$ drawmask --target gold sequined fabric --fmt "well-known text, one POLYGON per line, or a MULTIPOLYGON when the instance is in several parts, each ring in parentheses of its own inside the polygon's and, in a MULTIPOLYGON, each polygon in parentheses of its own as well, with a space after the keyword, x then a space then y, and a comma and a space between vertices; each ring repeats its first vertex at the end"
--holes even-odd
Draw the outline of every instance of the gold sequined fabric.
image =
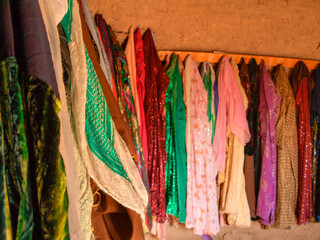
POLYGON ((297 203, 298 179, 298 153, 297 136, 296 113, 295 98, 286 72, 283 66, 279 65, 276 70, 274 77, 275 86, 281 96, 281 101, 278 110, 276 128, 277 159, 277 195, 275 221, 274 225, 278 228, 285 228, 295 223, 295 211, 297 203))

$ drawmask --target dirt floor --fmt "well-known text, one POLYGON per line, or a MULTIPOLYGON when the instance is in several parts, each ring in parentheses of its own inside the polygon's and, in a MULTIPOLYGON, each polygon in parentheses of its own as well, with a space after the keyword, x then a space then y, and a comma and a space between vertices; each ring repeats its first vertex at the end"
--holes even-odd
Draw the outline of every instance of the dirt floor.
MULTIPOLYGON (((301 226, 292 226, 290 230, 274 229, 266 230, 262 230, 259 223, 255 222, 252 222, 252 226, 249 228, 239 228, 235 227, 227 226, 222 227, 220 232, 214 237, 214 240, 320 240, 320 223, 311 223, 301 226)), ((201 240, 202 237, 194 235, 191 230, 186 229, 182 224, 177 230, 172 226, 167 226, 167 240, 201 240)), ((146 240, 156 240, 156 238, 150 235, 146 237, 146 240)))

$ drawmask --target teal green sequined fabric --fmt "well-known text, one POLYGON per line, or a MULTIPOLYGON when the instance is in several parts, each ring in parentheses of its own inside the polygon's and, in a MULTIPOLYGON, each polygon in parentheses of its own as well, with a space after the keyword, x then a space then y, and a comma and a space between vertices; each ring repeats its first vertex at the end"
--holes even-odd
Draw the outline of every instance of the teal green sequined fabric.
POLYGON ((68 201, 66 187, 66 179, 64 165, 59 151, 60 135, 60 121, 58 115, 60 108, 60 102, 56 97, 50 86, 46 83, 39 79, 22 74, 21 73, 19 78, 23 97, 26 132, 29 156, 29 168, 31 179, 31 188, 33 200, 34 220, 34 226, 33 239, 69 239, 68 223, 67 219, 68 207, 68 201))
POLYGON ((1 147, 0 162, 0 171, 1 176, 0 183, 0 206, 1 210, 0 223, 0 239, 31 239, 34 225, 33 220, 33 211, 31 201, 30 183, 28 177, 28 166, 29 162, 27 144, 25 133, 23 110, 21 91, 18 79, 18 66, 14 57, 10 57, 0 63, 0 143, 1 147))
POLYGON ((166 197, 167 207, 166 212, 179 218, 179 222, 184 223, 186 218, 186 189, 187 177, 186 154, 185 140, 186 122, 186 111, 183 99, 183 90, 182 81, 177 61, 177 56, 173 55, 170 65, 166 73, 170 77, 170 82, 166 92, 166 98, 165 102, 166 112, 165 120, 166 138, 167 163, 166 166, 166 197))

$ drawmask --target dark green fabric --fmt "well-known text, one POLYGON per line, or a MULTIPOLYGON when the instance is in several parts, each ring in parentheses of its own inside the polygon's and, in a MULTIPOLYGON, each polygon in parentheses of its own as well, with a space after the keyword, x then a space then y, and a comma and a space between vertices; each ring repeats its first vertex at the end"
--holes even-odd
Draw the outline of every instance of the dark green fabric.
POLYGON ((179 222, 184 223, 186 218, 186 187, 187 181, 186 148, 185 143, 186 121, 186 111, 183 99, 183 90, 182 81, 177 61, 177 57, 174 53, 169 67, 166 73, 170 77, 170 82, 166 92, 166 99, 165 103, 166 111, 165 121, 166 137, 167 165, 166 163, 166 191, 167 213, 175 216, 179 218, 179 222))
POLYGON ((23 110, 21 92, 18 80, 18 68, 16 60, 13 56, 1 61, 0 72, 0 142, 1 146, 0 163, 1 178, 0 183, 0 204, 1 209, 0 224, 1 231, 0 235, 0 239, 31 239, 33 227, 33 214, 32 210, 30 186, 28 175, 28 165, 29 163, 27 145, 25 134, 23 110))
POLYGON ((31 185, 33 200, 35 227, 33 239, 68 239, 67 205, 68 207, 66 187, 66 179, 63 162, 59 152, 60 130, 60 121, 58 115, 60 108, 60 102, 56 97, 49 85, 38 79, 21 74, 19 79, 22 87, 25 117, 26 130, 30 163, 29 168, 31 175, 31 185))

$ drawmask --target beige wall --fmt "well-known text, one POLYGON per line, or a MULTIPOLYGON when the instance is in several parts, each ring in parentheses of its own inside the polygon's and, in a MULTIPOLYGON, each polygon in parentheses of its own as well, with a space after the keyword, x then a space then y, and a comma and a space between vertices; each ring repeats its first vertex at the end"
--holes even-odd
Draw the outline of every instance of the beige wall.
POLYGON ((93 13, 102 13, 108 22, 115 30, 121 41, 124 39, 130 26, 139 26, 143 32, 149 27, 154 31, 158 50, 181 50, 204 51, 220 50, 235 53, 247 53, 251 54, 303 58, 320 60, 320 48, 316 49, 320 43, 320 0, 200 0, 117 0, 87 0, 93 13))
MULTIPOLYGON (((175 50, 208 51, 217 50, 235 53, 246 53, 264 55, 302 58, 320 60, 320 48, 316 49, 320 43, 320 0, 192 0, 182 0, 178 1, 162 0, 88 0, 92 13, 102 13, 106 20, 114 29, 120 41, 123 41, 130 26, 139 26, 143 32, 149 27, 154 31, 158 50, 175 50)), ((295 226, 290 230, 261 230, 259 224, 255 223, 251 228, 242 229, 225 226, 215 239, 236 240, 278 240, 320 239, 320 224, 310 224, 299 227, 295 226)), ((191 231, 183 228, 177 229, 168 227, 167 239, 180 239, 184 240, 203 239, 194 235, 191 231)))

